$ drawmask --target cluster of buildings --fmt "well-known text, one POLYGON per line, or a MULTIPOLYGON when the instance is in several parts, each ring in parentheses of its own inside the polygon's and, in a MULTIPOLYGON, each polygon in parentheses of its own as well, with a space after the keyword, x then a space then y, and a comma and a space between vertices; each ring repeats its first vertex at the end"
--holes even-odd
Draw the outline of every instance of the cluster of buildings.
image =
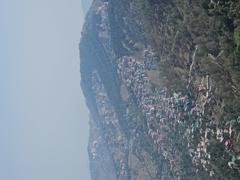
POLYGON ((107 37, 109 33, 110 28, 109 26, 108 11, 107 13, 108 7, 108 3, 106 2, 107 3, 103 3, 102 6, 99 6, 96 11, 96 14, 98 14, 100 18, 100 20, 99 24, 96 25, 98 25, 100 29, 99 33, 99 37, 107 37))
MULTIPOLYGON (((167 88, 157 89, 153 89, 145 71, 151 63, 148 58, 149 52, 145 51, 145 57, 144 64, 129 56, 125 56, 117 60, 118 67, 117 71, 122 81, 126 86, 136 101, 138 106, 144 113, 148 129, 148 133, 159 152, 162 152, 163 156, 168 159, 173 169, 175 165, 175 159, 164 147, 165 142, 169 140, 169 135, 180 130, 183 130, 185 139, 187 140, 188 144, 189 153, 192 158, 192 163, 196 166, 201 166, 205 171, 209 172, 210 176, 214 176, 215 172, 210 163, 211 157, 211 153, 207 150, 215 137, 220 141, 225 148, 226 151, 232 154, 232 138, 233 126, 226 126, 222 129, 218 129, 212 120, 205 120, 206 107, 211 100, 212 89, 209 76, 204 77, 200 83, 194 88, 198 93, 197 99, 193 100, 187 96, 180 93, 175 93, 169 96, 167 88)), ((235 159, 233 158, 234 161, 228 162, 230 169, 235 165, 235 159)))
POLYGON ((110 125, 110 124, 114 125, 115 128, 119 128, 118 121, 118 119, 114 110, 114 109, 111 104, 107 94, 99 76, 97 72, 95 71, 94 70, 92 77, 92 87, 95 94, 96 99, 96 103, 98 111, 98 113, 103 119, 103 124, 110 125))
POLYGON ((97 7, 96 11, 96 15, 98 15, 98 22, 96 24, 98 31, 98 37, 101 41, 105 51, 111 56, 114 56, 114 54, 112 50, 112 47, 110 35, 110 27, 109 16, 108 9, 109 11, 109 6, 108 2, 102 2, 102 5, 98 7, 97 7))
MULTIPOLYGON (((159 152, 164 152, 163 154, 166 159, 170 160, 170 164, 172 164, 172 168, 174 168, 175 158, 165 149, 163 145, 167 140, 168 132, 170 132, 172 127, 171 126, 177 123, 184 124, 184 114, 190 111, 192 107, 191 101, 185 96, 180 96, 182 95, 176 93, 174 97, 168 97, 167 90, 166 88, 158 91, 153 91, 151 84, 145 72, 145 65, 137 61, 131 57, 124 56, 118 60, 118 73, 131 94, 135 99, 139 108, 143 111, 145 116, 148 129, 148 135, 150 136, 159 152)), ((194 113, 194 111, 191 112, 194 113)))
MULTIPOLYGON (((103 84, 102 84, 101 80, 97 71, 93 71, 92 78, 92 88, 94 92, 99 116, 100 116, 102 125, 105 132, 103 132, 104 138, 108 144, 110 148, 110 150, 113 155, 115 162, 118 164, 119 168, 118 167, 119 175, 120 179, 124 180, 128 174, 126 169, 127 163, 126 157, 127 155, 126 151, 127 151, 128 146, 127 140, 122 131, 115 111, 109 99, 103 84)), ((93 141, 90 152, 92 153, 93 160, 94 159, 96 159, 97 155, 97 147, 98 141, 93 141)))
POLYGON ((148 70, 152 69, 156 69, 157 68, 157 64, 159 63, 157 63, 159 59, 157 55, 150 49, 146 49, 145 51, 144 49, 144 64, 146 69, 148 70))
POLYGON ((97 157, 97 152, 98 144, 98 140, 94 140, 91 145, 90 154, 91 152, 91 157, 94 161, 97 157))

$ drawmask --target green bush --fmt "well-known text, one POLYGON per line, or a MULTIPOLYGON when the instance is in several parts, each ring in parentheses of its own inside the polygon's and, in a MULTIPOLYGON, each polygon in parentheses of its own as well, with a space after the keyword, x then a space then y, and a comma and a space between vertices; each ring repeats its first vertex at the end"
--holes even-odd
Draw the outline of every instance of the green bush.
POLYGON ((240 50, 240 25, 239 25, 235 28, 234 33, 234 41, 236 45, 236 50, 239 54, 240 50))

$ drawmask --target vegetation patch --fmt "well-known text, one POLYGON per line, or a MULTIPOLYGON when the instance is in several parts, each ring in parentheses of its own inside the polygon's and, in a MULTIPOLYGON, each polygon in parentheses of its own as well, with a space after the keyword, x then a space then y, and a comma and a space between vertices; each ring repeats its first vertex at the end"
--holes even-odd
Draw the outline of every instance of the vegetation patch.
POLYGON ((240 25, 239 25, 235 28, 234 33, 234 41, 236 45, 236 50, 239 54, 240 52, 240 25))

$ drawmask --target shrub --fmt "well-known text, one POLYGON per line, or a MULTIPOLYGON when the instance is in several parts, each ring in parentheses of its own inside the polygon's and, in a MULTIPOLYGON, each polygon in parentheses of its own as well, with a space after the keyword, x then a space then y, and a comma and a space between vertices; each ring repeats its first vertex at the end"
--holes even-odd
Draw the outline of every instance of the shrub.
POLYGON ((239 25, 235 28, 234 33, 234 41, 236 45, 236 50, 239 54, 240 50, 240 25, 239 25))

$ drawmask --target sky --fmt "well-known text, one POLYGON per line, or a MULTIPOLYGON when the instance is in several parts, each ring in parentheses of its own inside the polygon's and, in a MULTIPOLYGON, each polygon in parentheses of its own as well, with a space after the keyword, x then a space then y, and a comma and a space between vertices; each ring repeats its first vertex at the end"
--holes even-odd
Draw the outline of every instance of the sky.
POLYGON ((85 105, 85 101, 80 88, 80 72, 79 51, 78 46, 80 39, 81 29, 83 22, 83 15, 80 0, 0 0, 0 179, 7 180, 89 180, 89 165, 87 152, 88 132, 88 117, 89 113, 85 105))

